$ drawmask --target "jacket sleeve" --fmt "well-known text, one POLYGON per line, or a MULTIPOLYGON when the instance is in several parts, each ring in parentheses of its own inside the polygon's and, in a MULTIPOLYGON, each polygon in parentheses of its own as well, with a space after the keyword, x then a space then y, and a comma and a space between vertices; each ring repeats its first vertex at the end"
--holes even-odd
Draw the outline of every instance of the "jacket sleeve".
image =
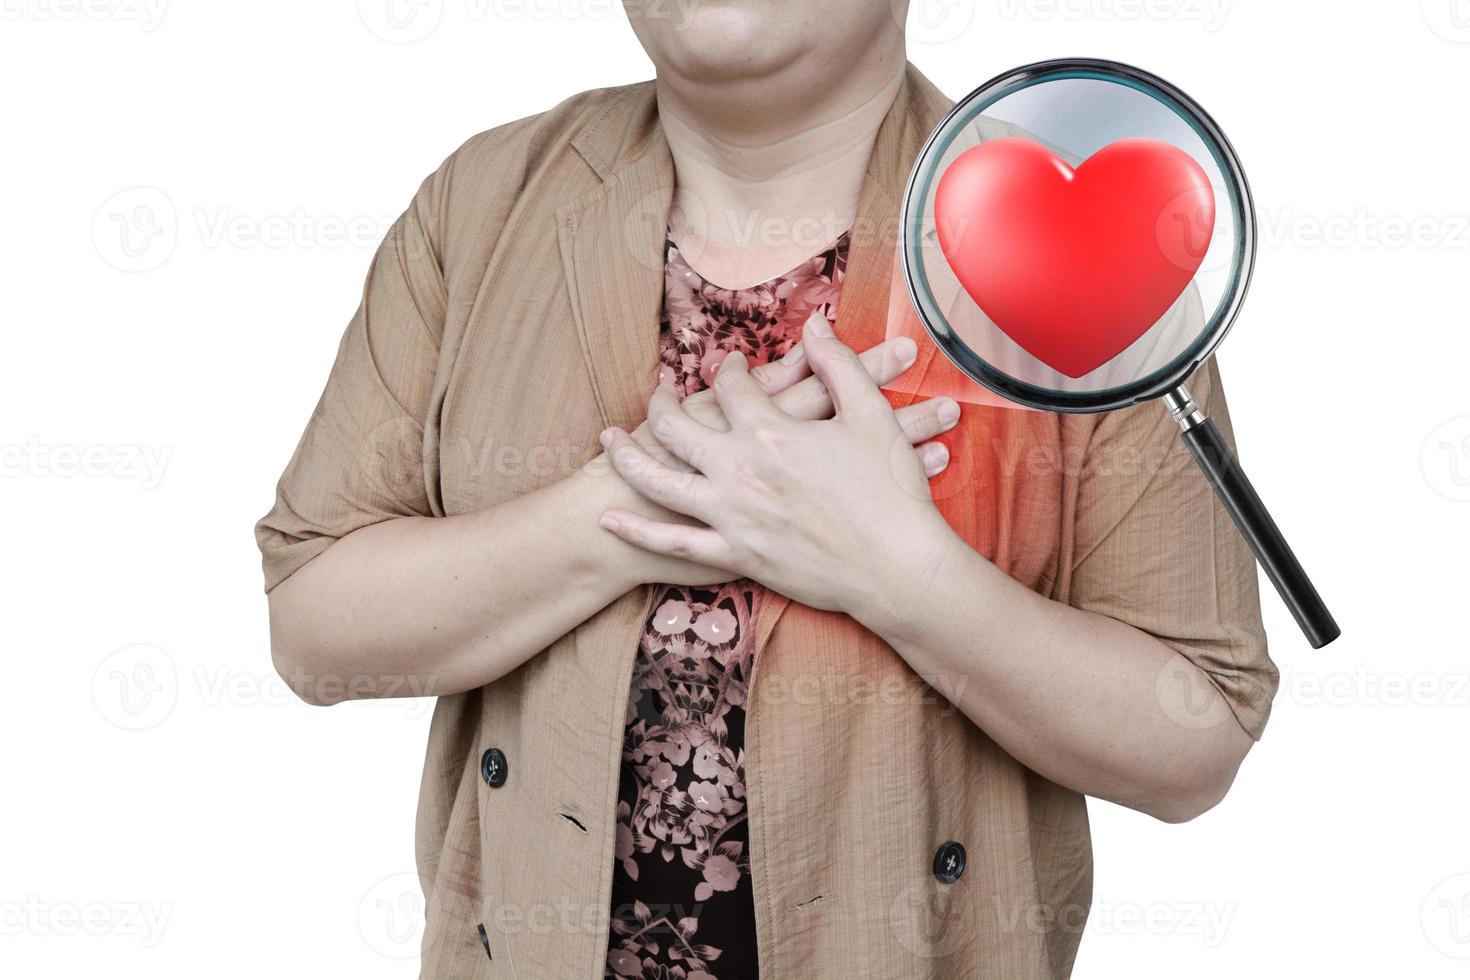
POLYGON ((268 592, 344 536, 363 527, 398 517, 431 515, 424 460, 424 426, 431 399, 446 310, 445 281, 439 245, 445 172, 443 168, 425 181, 408 209, 391 228, 372 262, 359 308, 347 328, 323 393, 278 484, 274 506, 255 528, 268 592))
MULTIPOLYGON (((1269 656, 1261 616, 1254 557, 1191 457, 1170 414, 1157 404, 1147 404, 1105 415, 1092 431, 1078 484, 1069 604, 1123 621, 1158 638, 1197 666, 1226 700, 1240 725, 1254 740, 1261 737, 1280 678, 1269 656)), ((1197 402, 1215 421, 1233 450, 1234 437, 1216 363, 1211 359, 1189 383, 1197 402)), ((1161 677, 1158 684, 1179 683, 1179 678, 1161 677)))

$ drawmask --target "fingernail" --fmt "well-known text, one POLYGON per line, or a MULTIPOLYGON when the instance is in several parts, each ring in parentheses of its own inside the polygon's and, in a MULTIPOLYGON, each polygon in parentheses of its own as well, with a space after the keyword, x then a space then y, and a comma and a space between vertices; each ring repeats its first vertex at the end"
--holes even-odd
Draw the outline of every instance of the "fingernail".
POLYGON ((617 532, 621 527, 620 523, 614 516, 605 513, 600 520, 601 527, 610 532, 617 532))
POLYGON ((906 367, 913 364, 917 356, 917 344, 910 338, 898 338, 893 345, 893 351, 899 362, 906 367))
POLYGON ((950 459, 949 449, 941 443, 929 443, 924 446, 924 460, 927 475, 932 478, 943 472, 948 466, 950 459))
POLYGON ((615 430, 610 428, 603 431, 598 439, 605 451, 609 448, 614 438, 615 430))
POLYGON ((824 316, 817 312, 808 320, 805 326, 805 330, 810 332, 814 336, 821 338, 830 338, 834 336, 831 325, 824 316))
POLYGON ((788 366, 795 366, 800 364, 806 355, 802 344, 798 342, 795 346, 793 346, 781 360, 781 363, 788 366))
POLYGON ((937 408, 936 415, 939 421, 946 431, 954 427, 958 422, 961 416, 961 409, 958 403, 946 398, 937 408))

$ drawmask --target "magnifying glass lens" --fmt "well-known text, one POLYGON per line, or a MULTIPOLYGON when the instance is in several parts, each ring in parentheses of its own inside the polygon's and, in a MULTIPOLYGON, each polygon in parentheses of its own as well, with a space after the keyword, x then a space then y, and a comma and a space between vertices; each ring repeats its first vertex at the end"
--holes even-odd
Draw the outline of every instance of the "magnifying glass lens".
POLYGON ((1233 154, 1208 119, 1183 96, 1149 75, 1067 67, 1019 71, 994 81, 960 103, 931 139, 917 163, 905 202, 905 272, 911 295, 935 341, 968 376, 1012 400, 1052 411, 1102 411, 1163 394, 1182 381, 1218 343, 1233 318, 1249 279, 1255 229, 1249 194, 1233 154))

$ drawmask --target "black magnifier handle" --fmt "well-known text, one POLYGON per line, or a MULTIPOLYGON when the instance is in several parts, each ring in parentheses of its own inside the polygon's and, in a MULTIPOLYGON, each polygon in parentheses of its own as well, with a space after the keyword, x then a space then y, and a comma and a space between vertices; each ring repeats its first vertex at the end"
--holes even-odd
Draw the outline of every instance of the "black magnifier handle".
POLYGON ((1313 648, 1320 649, 1339 637, 1340 629, 1286 540, 1214 423, 1200 411, 1186 388, 1181 386, 1163 399, 1181 428, 1184 441, 1267 575, 1294 616, 1313 648))

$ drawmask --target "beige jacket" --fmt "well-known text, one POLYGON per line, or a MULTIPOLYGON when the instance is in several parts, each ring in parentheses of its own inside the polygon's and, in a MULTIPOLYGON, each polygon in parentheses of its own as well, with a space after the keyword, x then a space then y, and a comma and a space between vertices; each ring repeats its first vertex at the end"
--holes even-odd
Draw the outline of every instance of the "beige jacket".
MULTIPOLYGON (((323 395, 258 532, 269 589, 356 528, 406 515, 445 516, 493 506, 565 477, 597 453, 602 428, 639 424, 656 380, 665 232, 675 173, 657 118, 653 83, 584 93, 543 114, 474 137, 427 180, 380 249, 323 395)), ((752 865, 762 974, 776 980, 926 980, 1060 978, 1070 974, 1090 900, 1092 862, 1085 799, 1026 770, 914 675, 889 646, 842 615, 818 612, 772 595, 762 608, 746 741, 752 865), (969 862, 953 884, 935 875, 936 853, 950 841, 964 845, 969 862)), ((422 957, 425 978, 595 979, 604 976, 622 733, 632 664, 651 589, 630 592, 498 683, 437 702, 425 765, 416 842, 429 913, 422 957)), ((1209 673, 1251 736, 1262 733, 1277 680, 1261 632, 1253 561, 1157 405, 1107 415, 1072 418, 999 407, 971 408, 951 437, 955 460, 934 494, 951 525, 994 564, 1040 594, 1123 620, 1160 638, 1209 673)), ((922 141, 951 103, 913 68, 877 139, 854 231, 837 332, 858 349, 887 333, 899 194, 922 141)), ((1213 364, 1194 381, 1195 395, 1229 431, 1213 364)), ((911 378, 946 369, 926 343, 911 378)))

